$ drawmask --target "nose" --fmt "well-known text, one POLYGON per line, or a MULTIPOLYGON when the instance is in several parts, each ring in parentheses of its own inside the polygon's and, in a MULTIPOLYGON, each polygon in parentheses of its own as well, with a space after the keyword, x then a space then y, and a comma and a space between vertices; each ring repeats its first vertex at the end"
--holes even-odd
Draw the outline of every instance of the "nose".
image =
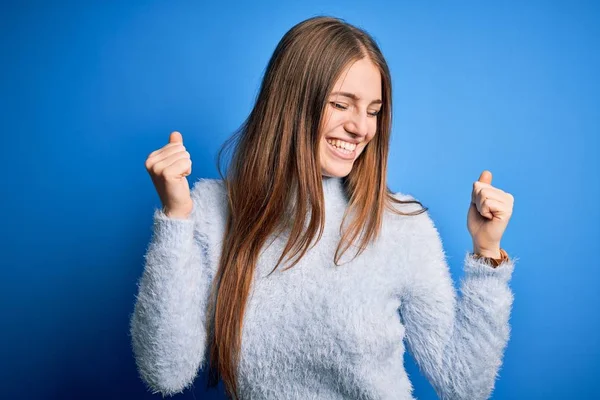
POLYGON ((349 114, 349 118, 346 122, 345 127, 346 131, 355 135, 363 137, 368 134, 368 124, 367 115, 360 112, 359 112, 349 114))

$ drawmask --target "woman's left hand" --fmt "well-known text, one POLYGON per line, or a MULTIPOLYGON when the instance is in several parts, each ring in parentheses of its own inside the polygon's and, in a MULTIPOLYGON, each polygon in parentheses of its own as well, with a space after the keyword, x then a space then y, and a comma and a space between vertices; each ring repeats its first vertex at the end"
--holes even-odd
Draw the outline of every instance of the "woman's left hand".
POLYGON ((473 187, 470 207, 468 212, 467 225, 473 241, 474 252, 487 257, 500 258, 500 242, 513 211, 514 198, 511 194, 506 192, 491 185, 492 175, 490 171, 485 170, 481 174, 478 181, 473 183, 473 187))

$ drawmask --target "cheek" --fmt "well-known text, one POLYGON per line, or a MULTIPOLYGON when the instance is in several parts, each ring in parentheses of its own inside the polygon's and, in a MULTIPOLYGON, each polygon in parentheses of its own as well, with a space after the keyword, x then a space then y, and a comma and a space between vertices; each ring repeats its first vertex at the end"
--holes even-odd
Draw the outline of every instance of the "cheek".
POLYGON ((368 135, 367 136, 368 142, 372 140, 374 137, 376 133, 377 126, 372 126, 374 127, 370 130, 368 135))
POLYGON ((358 154, 361 154, 364 150, 364 149, 371 141, 374 138, 375 134, 376 133, 369 133, 366 139, 364 144, 360 147, 358 154))
POLYGON ((376 133, 374 128, 373 131, 372 131, 368 134, 366 139, 365 144, 366 145, 371 142, 373 138, 374 138, 376 133))
POLYGON ((343 113, 339 113, 333 112, 328 109, 325 113, 323 117, 324 118, 323 123, 323 132, 326 133, 330 132, 336 129, 341 125, 343 125, 344 121, 343 117, 343 113))

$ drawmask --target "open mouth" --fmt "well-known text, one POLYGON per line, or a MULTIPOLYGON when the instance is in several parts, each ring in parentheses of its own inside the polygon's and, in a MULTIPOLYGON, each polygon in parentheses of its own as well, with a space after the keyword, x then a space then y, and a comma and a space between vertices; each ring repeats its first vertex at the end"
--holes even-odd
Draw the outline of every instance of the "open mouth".
POLYGON ((339 143, 339 142, 326 139, 327 146, 334 155, 344 160, 354 160, 356 155, 356 145, 346 146, 352 148, 352 150, 342 147, 338 147, 335 143, 339 143))

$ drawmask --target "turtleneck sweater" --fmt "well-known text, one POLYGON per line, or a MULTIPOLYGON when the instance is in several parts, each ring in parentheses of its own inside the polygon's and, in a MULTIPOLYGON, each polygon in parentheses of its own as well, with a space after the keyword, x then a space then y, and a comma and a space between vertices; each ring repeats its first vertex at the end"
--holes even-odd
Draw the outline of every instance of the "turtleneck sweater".
MULTIPOLYGON (((410 353, 441 399, 487 399, 493 390, 510 332, 509 320, 513 299, 509 284, 516 260, 512 257, 495 268, 466 251, 462 265, 464 273, 459 288, 455 289, 439 232, 427 211, 417 215, 399 215, 386 210, 379 237, 357 258, 352 246, 342 257, 340 265, 334 263, 335 251, 341 238, 340 227, 349 202, 342 178, 324 178, 325 225, 322 237, 295 266, 285 271, 281 267, 269 276, 286 243, 285 236, 269 240, 259 254, 244 315, 240 361, 236 372, 239 399, 302 399, 413 399, 413 389, 404 366, 405 349, 410 353)), ((198 179, 191 188, 193 210, 188 218, 170 218, 159 208, 154 210, 152 237, 146 251, 144 269, 138 282, 134 308, 130 320, 130 332, 134 357, 141 378, 152 392, 173 395, 191 387, 200 370, 208 366, 207 306, 211 282, 216 276, 227 216, 227 194, 221 179, 198 179)), ((415 202, 394 206, 406 213, 420 209, 415 202)), ((393 196, 402 200, 415 200, 412 195, 397 193, 393 196)))

